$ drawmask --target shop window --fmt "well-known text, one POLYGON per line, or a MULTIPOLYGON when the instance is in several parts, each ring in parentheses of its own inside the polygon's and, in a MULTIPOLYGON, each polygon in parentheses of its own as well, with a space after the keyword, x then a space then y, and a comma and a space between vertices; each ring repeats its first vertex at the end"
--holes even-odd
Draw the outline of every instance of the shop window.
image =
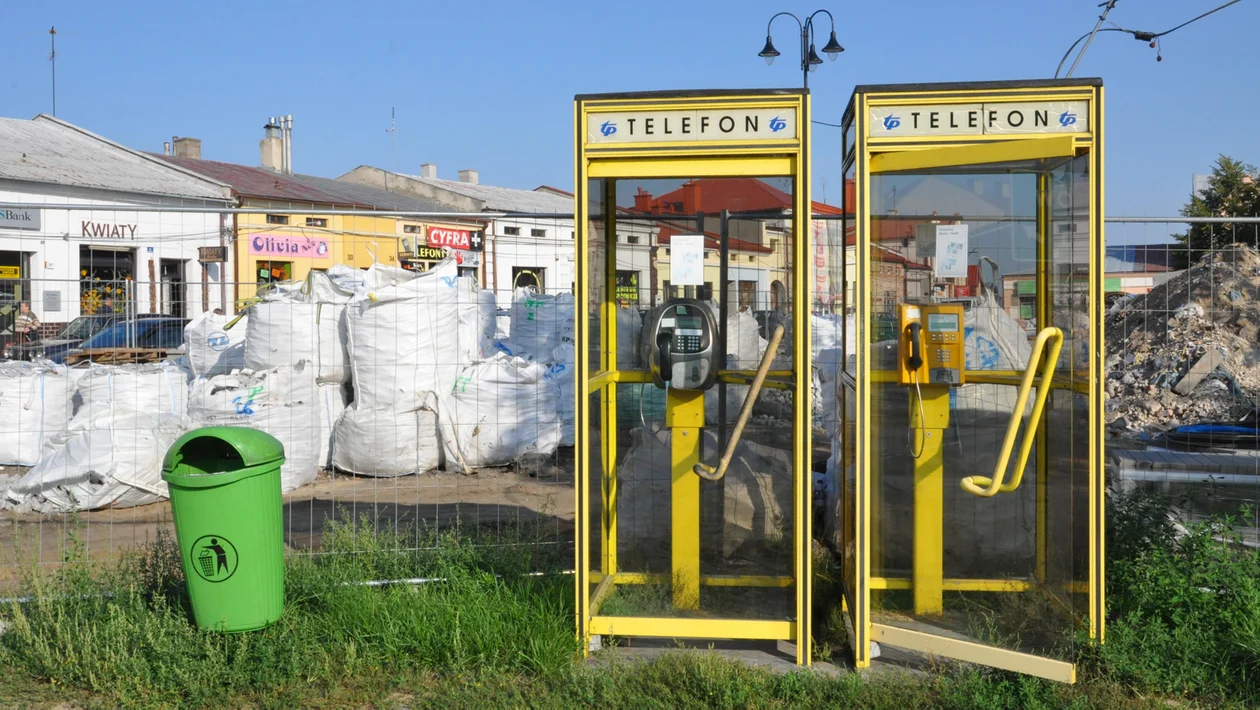
POLYGON ((265 216, 267 224, 280 225, 285 225, 289 224, 289 217, 285 215, 277 215, 269 214, 265 216))
POLYGON ((531 229, 531 236, 541 238, 546 236, 546 229, 531 229))
POLYGON ((80 310, 83 315, 91 315, 115 313, 126 313, 134 291, 132 286, 135 276, 135 250, 122 248, 84 246, 80 247, 79 253, 80 273, 80 310))
POLYGON ((292 279, 292 262, 259 260, 261 261, 256 262, 258 283, 263 284, 276 283, 284 281, 288 281, 292 279))
POLYGON ((306 226, 311 227, 327 227, 327 218, 307 217, 305 221, 306 226))
POLYGON ((619 303, 636 304, 639 302, 639 272, 631 270, 618 270, 616 273, 616 297, 619 303))
POLYGON ((536 267, 513 267, 512 272, 512 280, 513 288, 519 288, 532 286, 540 293, 545 292, 545 284, 544 275, 545 269, 536 267))
POLYGON ((503 231, 505 235, 512 236, 520 236, 520 227, 504 227, 503 231))
POLYGON ((413 234, 418 234, 422 232, 422 227, 419 225, 412 225, 408 224, 403 226, 404 233, 413 234))

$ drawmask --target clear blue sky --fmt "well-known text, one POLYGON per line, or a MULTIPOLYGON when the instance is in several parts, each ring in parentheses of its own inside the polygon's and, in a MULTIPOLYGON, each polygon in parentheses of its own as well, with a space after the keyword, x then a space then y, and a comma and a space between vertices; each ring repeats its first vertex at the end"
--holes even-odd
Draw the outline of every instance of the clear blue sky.
MULTIPOLYGON (((390 167, 389 110, 396 106, 398 118, 396 165, 401 172, 418 172, 421 162, 437 162, 440 176, 453 179, 458 168, 477 168, 484 183, 531 188, 543 183, 568 188, 572 182, 572 96, 577 93, 640 90, 799 86, 794 23, 787 17, 776 21, 772 33, 783 56, 770 68, 758 57, 769 16, 780 8, 798 13, 824 6, 837 15, 836 33, 847 51, 811 76, 816 119, 838 123, 854 83, 992 80, 1051 77, 1067 45, 1094 25, 1098 0, 1064 0, 1048 3, 1007 0, 865 2, 795 5, 738 0, 707 2, 326 2, 105 3, 61 0, 54 2, 14 2, 5 10, 0 55, 0 116, 28 118, 51 109, 47 29, 57 25, 57 115, 134 148, 157 151, 173 135, 200 137, 205 158, 256 165, 263 125, 270 114, 294 114, 294 165, 298 172, 334 177, 361 164, 390 167)), ((1076 76, 1102 76, 1109 90, 1108 212, 1113 215, 1172 215, 1185 202, 1193 173, 1205 173, 1219 152, 1259 163, 1260 67, 1254 55, 1260 0, 1246 0, 1164 39, 1162 64, 1146 45, 1118 32, 1098 36, 1076 76)), ((1121 0, 1109 19, 1126 28, 1162 31, 1224 0, 1121 0)), ((840 130, 818 125, 815 134, 815 198, 839 202, 840 130)), ((823 16, 820 49, 829 28, 823 16)))

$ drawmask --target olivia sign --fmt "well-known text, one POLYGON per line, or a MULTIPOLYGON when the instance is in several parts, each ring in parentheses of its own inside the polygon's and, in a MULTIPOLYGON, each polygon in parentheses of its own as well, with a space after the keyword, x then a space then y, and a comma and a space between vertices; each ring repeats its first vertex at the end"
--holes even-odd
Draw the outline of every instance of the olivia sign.
POLYGON ((253 255, 298 258, 327 259, 331 257, 329 241, 325 239, 267 234, 255 234, 249 238, 249 253, 253 255))

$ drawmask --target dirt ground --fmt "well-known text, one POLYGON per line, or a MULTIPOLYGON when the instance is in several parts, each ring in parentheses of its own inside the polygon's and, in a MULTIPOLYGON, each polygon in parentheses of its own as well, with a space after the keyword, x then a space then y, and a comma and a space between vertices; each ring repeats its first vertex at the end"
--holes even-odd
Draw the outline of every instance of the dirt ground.
MULTIPOLYGON (((525 522, 546 537, 568 539, 572 537, 574 507, 571 455, 568 462, 551 461, 522 470, 511 468, 485 468, 472 475, 441 472, 388 479, 378 479, 323 473, 315 483, 284 496, 285 543, 291 550, 318 549, 327 521, 366 517, 380 526, 448 526, 454 523, 499 529, 525 522)), ((170 504, 165 501, 133 508, 81 512, 74 515, 0 515, 0 590, 16 581, 22 568, 34 563, 44 567, 54 566, 61 560, 71 535, 76 536, 90 557, 102 560, 155 539, 158 528, 171 525, 170 504)), ((0 476, 20 474, 22 469, 4 468, 0 476)))

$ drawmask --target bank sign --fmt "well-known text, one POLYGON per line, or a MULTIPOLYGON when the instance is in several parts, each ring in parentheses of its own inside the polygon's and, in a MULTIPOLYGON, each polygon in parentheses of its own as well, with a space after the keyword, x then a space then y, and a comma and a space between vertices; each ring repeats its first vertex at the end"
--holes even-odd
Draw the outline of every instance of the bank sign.
POLYGON ((871 138, 896 137, 1002 135, 1058 133, 1088 133, 1088 101, 1070 101, 1065 102, 1008 102, 953 104, 921 104, 871 107, 869 111, 869 131, 871 138))
POLYGON ((0 227, 39 230, 41 225, 41 211, 37 209, 14 209, 0 208, 0 227))
POLYGON ((587 115, 587 144, 606 144, 656 142, 672 142, 793 140, 797 139, 797 114, 794 108, 780 109, 727 109, 705 110, 635 111, 593 113, 587 115))

